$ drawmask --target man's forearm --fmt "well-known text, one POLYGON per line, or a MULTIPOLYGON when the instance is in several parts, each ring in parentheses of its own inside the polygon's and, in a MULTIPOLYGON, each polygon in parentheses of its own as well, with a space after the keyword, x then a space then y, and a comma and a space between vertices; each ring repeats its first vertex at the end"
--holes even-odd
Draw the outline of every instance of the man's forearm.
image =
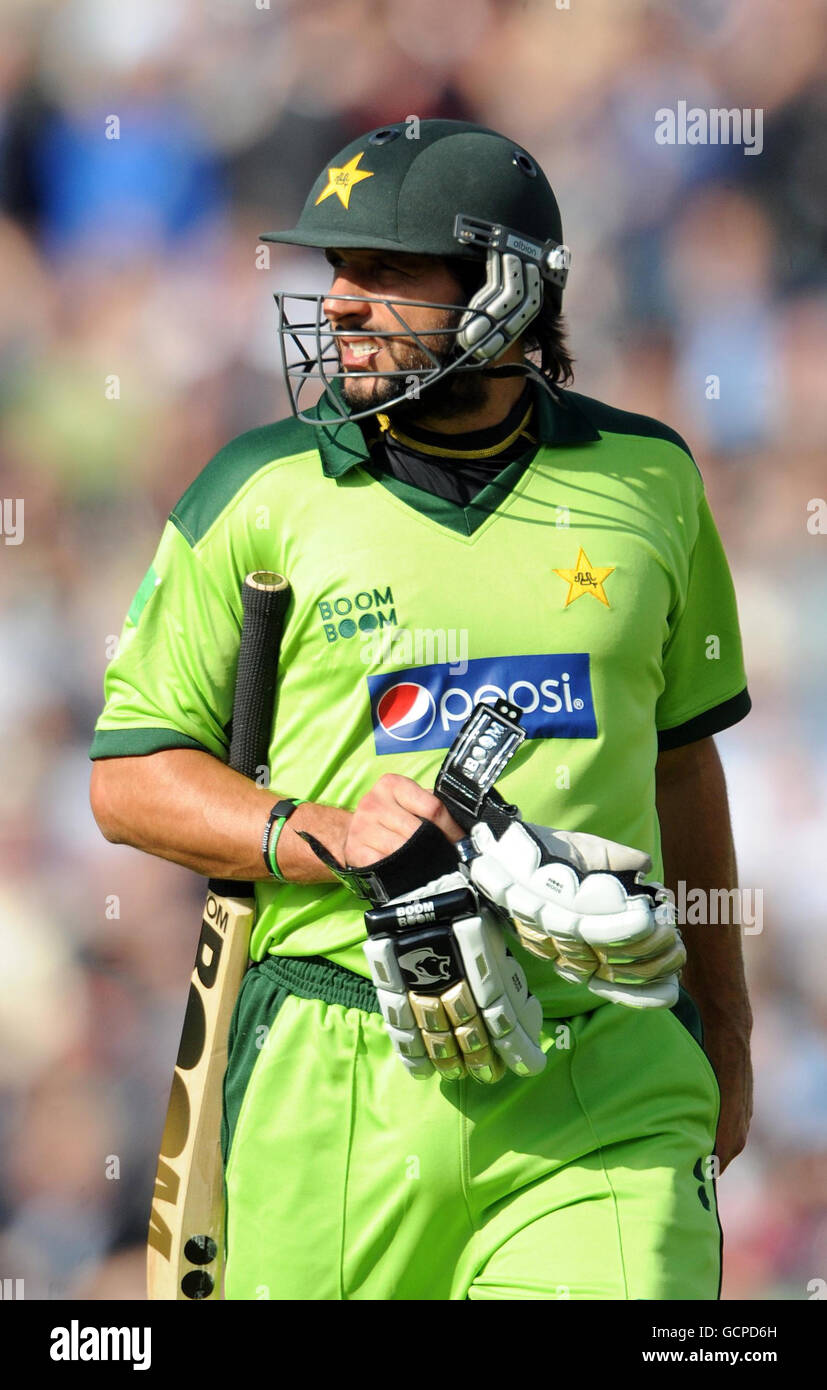
MULTIPOLYGON (((712 891, 737 887, 737 872, 723 771, 712 739, 659 759, 657 805, 661 829, 665 884, 678 898, 681 881, 687 894, 698 888, 709 905, 712 891)), ((751 1016, 743 968, 740 924, 702 924, 678 923, 688 952, 681 982, 697 1002, 705 1029, 726 1023, 749 1031, 751 1016)))
MULTIPOLYGON (((752 1112, 752 1073, 750 1053, 752 1018, 744 975, 740 923, 712 923, 707 912, 708 925, 679 923, 688 955, 681 981, 698 1005, 704 1032, 704 1047, 719 1083, 721 1102, 715 1149, 722 1171, 745 1146, 752 1112)), ((660 756, 658 761, 657 806, 661 827, 665 883, 677 897, 681 880, 687 890, 700 889, 708 905, 712 890, 732 890, 738 883, 723 771, 712 738, 660 756)))
MULTIPOLYGON (((289 796, 293 789, 277 790, 259 787, 209 754, 197 750, 173 749, 142 757, 98 760, 93 767, 91 797, 94 815, 107 840, 124 843, 179 864, 206 876, 257 881, 268 877, 261 851, 261 838, 271 808, 280 795, 289 796)), ((278 844, 278 864, 284 876, 295 882, 334 882, 334 878, 296 832, 309 829, 341 859, 350 812, 341 808, 308 803, 297 808, 282 830, 278 844)))

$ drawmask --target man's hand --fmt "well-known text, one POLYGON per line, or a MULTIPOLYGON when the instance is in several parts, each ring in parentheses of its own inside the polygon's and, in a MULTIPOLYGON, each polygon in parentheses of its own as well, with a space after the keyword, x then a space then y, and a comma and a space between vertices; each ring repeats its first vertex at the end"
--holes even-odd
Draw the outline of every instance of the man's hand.
POLYGON ((721 1101, 715 1148, 722 1174, 729 1164, 745 1148, 753 1109, 753 1081, 749 1042, 749 1025, 733 1025, 724 1020, 704 1025, 704 1049, 715 1072, 720 1091, 721 1101))
POLYGON ((671 1007, 678 999, 678 976, 686 957, 672 906, 660 885, 643 885, 642 876, 651 869, 651 857, 631 848, 587 833, 569 833, 516 822, 497 840, 484 823, 475 824, 470 835, 479 855, 470 862, 471 878, 484 895, 508 915, 524 947, 535 955, 552 961, 558 974, 568 982, 586 984, 597 995, 635 1008, 671 1007))
POLYGON ((502 925, 480 904, 463 871, 457 870, 364 915, 369 935, 364 947, 388 1033, 405 1068, 416 1077, 430 1076, 435 1069, 451 1081, 466 1075, 486 1084, 498 1081, 507 1067, 522 1077, 544 1069, 547 1057, 539 1045, 543 1008, 528 991, 525 973, 506 948, 502 925))
POLYGON ((344 849, 344 861, 354 867, 365 867, 393 853, 409 840, 424 819, 430 821, 454 844, 466 834, 452 817, 440 799, 411 778, 397 774, 384 774, 359 801, 348 826, 344 849))

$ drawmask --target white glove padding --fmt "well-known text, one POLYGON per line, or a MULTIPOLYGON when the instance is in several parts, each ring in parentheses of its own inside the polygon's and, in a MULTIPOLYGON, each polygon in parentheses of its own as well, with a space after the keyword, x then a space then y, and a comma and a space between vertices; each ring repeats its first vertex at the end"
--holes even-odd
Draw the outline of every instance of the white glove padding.
POLYGON ((556 831, 515 821, 497 841, 487 824, 479 823, 472 828, 471 839, 479 854, 469 865, 472 879, 484 895, 507 913, 524 947, 536 955, 552 961, 557 974, 569 982, 587 985, 596 995, 636 1008, 673 1007, 679 996, 678 976, 687 957, 671 905, 661 884, 643 884, 642 876, 651 869, 651 857, 629 847, 587 833, 556 831))
POLYGON ((467 1074, 483 1084, 501 1080, 507 1067, 521 1077, 542 1071, 547 1059, 539 1044, 543 1007, 528 991, 524 970, 507 949, 503 926, 488 909, 475 910, 477 896, 463 873, 456 871, 385 905, 380 912, 411 903, 400 924, 377 930, 370 925, 364 948, 389 1036, 407 1071, 420 1078, 438 1071, 447 1079, 458 1079, 467 1074), (461 888, 467 897, 463 915, 436 923, 430 902, 436 895, 461 888))

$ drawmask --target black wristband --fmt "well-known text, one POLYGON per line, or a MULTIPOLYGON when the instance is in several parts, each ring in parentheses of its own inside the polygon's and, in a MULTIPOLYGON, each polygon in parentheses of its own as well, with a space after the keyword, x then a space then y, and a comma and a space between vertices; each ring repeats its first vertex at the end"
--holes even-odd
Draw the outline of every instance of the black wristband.
POLYGON ((292 798, 282 798, 271 809, 262 837, 262 856, 269 875, 275 877, 269 853, 271 833, 274 822, 280 819, 287 820, 293 813, 298 805, 302 803, 300 799, 292 798))

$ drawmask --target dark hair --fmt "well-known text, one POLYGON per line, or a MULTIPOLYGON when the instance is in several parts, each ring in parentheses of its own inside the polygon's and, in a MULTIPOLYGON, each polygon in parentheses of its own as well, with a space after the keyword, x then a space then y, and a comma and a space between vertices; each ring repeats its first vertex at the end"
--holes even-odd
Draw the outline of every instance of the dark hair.
POLYGON ((526 353, 540 353, 539 368, 552 384, 565 386, 574 380, 573 361, 566 340, 567 327, 565 317, 550 300, 548 290, 546 290, 541 311, 528 327, 524 336, 526 353))
MULTIPOLYGON (((524 346, 527 354, 539 355, 538 365, 551 384, 563 386, 574 380, 573 361, 566 341, 567 327, 564 316, 554 303, 552 287, 547 285, 544 290, 543 304, 540 312, 524 332, 524 346)), ((446 258, 446 263, 461 285, 467 303, 484 281, 484 271, 477 262, 458 257, 446 258)))

